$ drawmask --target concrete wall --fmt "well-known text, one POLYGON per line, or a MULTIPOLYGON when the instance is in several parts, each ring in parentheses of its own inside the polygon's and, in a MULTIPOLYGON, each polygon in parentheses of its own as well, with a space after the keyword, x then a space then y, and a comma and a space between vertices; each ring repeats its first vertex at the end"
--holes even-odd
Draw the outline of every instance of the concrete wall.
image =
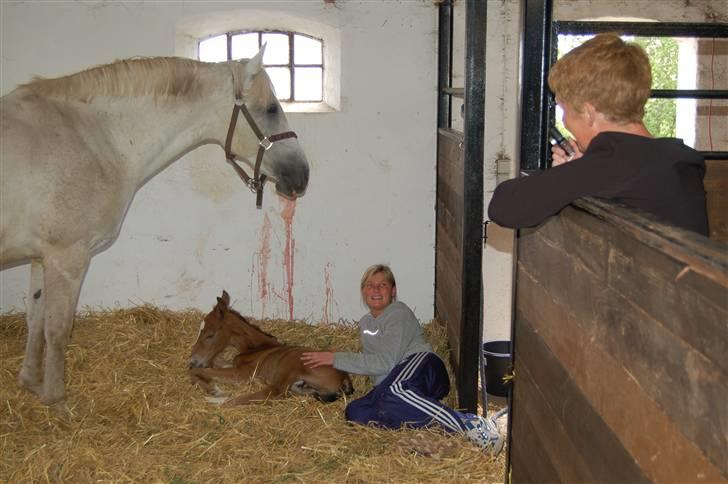
MULTIPOLYGON (((80 308, 124 307, 147 302, 165 307, 209 309, 222 288, 229 290, 239 311, 257 317, 303 318, 312 321, 354 320, 366 312, 359 299, 358 282, 365 267, 376 262, 390 263, 398 277, 399 297, 411 306, 422 321, 433 316, 436 107, 436 8, 430 0, 392 1, 340 1, 330 5, 321 0, 259 1, 174 1, 118 2, 92 1, 1 2, 0 91, 3 95, 35 75, 55 77, 130 56, 169 56, 189 53, 191 25, 203 32, 206 18, 214 29, 227 19, 226 28, 266 27, 272 18, 325 31, 340 40, 340 108, 335 112, 288 114, 288 118, 312 164, 309 192, 292 207, 268 190, 261 212, 254 208, 254 198, 226 164, 220 147, 201 147, 171 166, 138 191, 116 244, 93 260, 81 294, 80 308)), ((23 310, 28 283, 28 265, 0 272, 0 311, 23 310)))

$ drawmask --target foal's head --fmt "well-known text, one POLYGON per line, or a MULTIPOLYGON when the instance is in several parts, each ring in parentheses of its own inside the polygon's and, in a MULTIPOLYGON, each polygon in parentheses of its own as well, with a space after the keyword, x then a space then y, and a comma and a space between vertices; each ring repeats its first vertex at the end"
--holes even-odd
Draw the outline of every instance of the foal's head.
POLYGON ((192 348, 189 365, 191 367, 209 367, 216 356, 222 352, 227 346, 232 345, 241 353, 252 350, 281 345, 276 338, 261 330, 256 326, 250 323, 236 311, 230 308, 230 296, 224 289, 221 297, 217 297, 217 303, 213 309, 204 319, 201 323, 198 338, 192 348))

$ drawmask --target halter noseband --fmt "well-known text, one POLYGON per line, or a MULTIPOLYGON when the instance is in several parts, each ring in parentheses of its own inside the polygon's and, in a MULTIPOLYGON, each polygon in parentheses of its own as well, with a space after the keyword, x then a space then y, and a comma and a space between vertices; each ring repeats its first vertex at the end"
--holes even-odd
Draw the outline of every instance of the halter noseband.
POLYGON ((260 173, 260 169, 264 153, 273 146, 274 142, 289 138, 298 138, 294 131, 289 131, 272 135, 268 137, 264 136, 244 103, 240 94, 236 93, 236 97, 229 126, 225 144, 225 154, 227 160, 247 186, 256 194, 256 206, 259 210, 262 205, 262 200, 264 184, 266 180, 266 175, 260 173), (231 152, 231 144, 238 117, 241 110, 251 129, 252 129, 259 141, 253 177, 249 176, 237 162, 235 158, 241 158, 231 152))

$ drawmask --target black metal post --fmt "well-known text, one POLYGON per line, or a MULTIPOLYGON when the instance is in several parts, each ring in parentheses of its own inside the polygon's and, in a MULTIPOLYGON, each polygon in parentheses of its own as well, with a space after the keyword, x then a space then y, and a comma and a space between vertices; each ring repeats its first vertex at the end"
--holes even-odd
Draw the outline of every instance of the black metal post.
POLYGON ((437 125, 438 128, 449 128, 451 124, 451 115, 452 97, 445 91, 451 87, 452 77, 452 56, 453 14, 453 6, 451 0, 447 0, 439 5, 438 10, 438 90, 437 94, 438 98, 437 125))
POLYGON ((464 188, 462 266, 461 270, 462 292, 460 353, 458 373, 458 394, 459 406, 473 413, 477 408, 479 356, 481 351, 482 301, 483 198, 483 172, 485 80, 485 64, 486 14, 487 2, 480 0, 466 0, 466 34, 465 85, 464 188))
POLYGON ((552 0, 523 0, 524 13, 524 33, 522 41, 522 68, 521 143, 520 164, 521 170, 545 169, 547 166, 549 144, 545 138, 548 119, 548 102, 547 73, 551 48, 551 32, 552 0))

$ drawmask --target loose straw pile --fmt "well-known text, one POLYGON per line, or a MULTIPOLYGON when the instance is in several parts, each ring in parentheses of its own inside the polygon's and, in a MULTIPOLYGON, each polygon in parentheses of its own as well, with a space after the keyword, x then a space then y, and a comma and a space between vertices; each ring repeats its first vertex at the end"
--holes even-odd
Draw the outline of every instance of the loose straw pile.
MULTIPOLYGON (((58 416, 15 384, 24 351, 26 329, 23 314, 13 313, 0 316, 0 482, 164 482, 177 484, 205 482, 503 482, 505 467, 505 451, 494 460, 460 436, 448 435, 436 430, 410 430, 390 431, 347 424, 343 417, 344 399, 328 405, 309 398, 295 396, 266 404, 241 407, 222 407, 206 402, 202 391, 191 384, 186 372, 190 348, 195 339, 202 314, 196 311, 174 312, 143 305, 134 309, 91 312, 77 318, 67 354, 67 402, 71 416, 58 416)), ((287 343, 319 349, 356 350, 358 346, 356 326, 348 324, 310 325, 299 321, 256 321, 257 325, 287 343)), ((446 355, 445 331, 438 324, 427 324, 426 332, 439 354, 446 355)), ((371 388, 366 378, 354 377, 357 398, 371 388)), ((255 384, 222 387, 231 394, 254 391, 255 384)), ((454 405, 454 386, 445 402, 454 405)))

